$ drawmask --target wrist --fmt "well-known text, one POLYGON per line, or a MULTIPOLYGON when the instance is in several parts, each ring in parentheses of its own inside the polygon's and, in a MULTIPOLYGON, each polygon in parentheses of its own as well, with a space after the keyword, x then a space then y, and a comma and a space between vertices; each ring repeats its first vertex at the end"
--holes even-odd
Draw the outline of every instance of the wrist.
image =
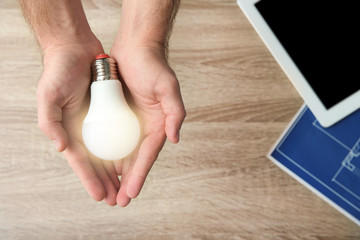
POLYGON ((144 0, 122 0, 122 11, 119 32, 118 31, 117 41, 121 47, 144 47, 153 48, 161 51, 166 54, 168 45, 168 41, 171 33, 173 21, 177 12, 180 0, 154 0, 150 1, 144 0))
MULTIPOLYGON (((45 39, 41 42, 39 41, 41 49, 42 49, 43 55, 46 55, 55 51, 68 49, 72 49, 76 51, 86 51, 87 48, 90 53, 92 48, 96 48, 97 49, 101 48, 102 50, 102 47, 101 43, 91 31, 91 33, 87 33, 83 32, 83 33, 76 35, 71 36, 53 37, 49 37, 45 39)), ((99 54, 103 52, 103 49, 100 53, 99 54)))
POLYGON ((115 40, 113 44, 112 49, 116 49, 116 51, 121 52, 142 51, 155 51, 159 53, 163 53, 165 56, 166 47, 166 43, 162 41, 145 38, 141 38, 137 36, 132 36, 128 35, 126 36, 119 33, 115 40))
POLYGON ((71 43, 83 43, 93 39, 93 34, 88 23, 80 0, 69 0, 49 1, 27 0, 20 0, 21 8, 22 6, 24 16, 33 28, 35 34, 41 48, 44 50, 52 46, 63 45, 71 43))
POLYGON ((87 22, 78 22, 78 19, 73 21, 68 18, 68 22, 64 22, 58 25, 52 29, 47 31, 35 31, 39 44, 44 53, 49 49, 58 47, 66 45, 77 44, 85 44, 94 42, 98 41, 96 37, 91 30, 87 22))
POLYGON ((48 46, 43 52, 43 64, 45 68, 50 62, 62 60, 68 63, 71 62, 72 65, 75 66, 79 64, 84 64, 90 66, 95 59, 97 55, 104 52, 102 45, 99 40, 95 38, 93 41, 80 42, 78 41, 74 42, 70 41, 66 41, 61 43, 55 43, 48 46))
POLYGON ((167 60, 165 46, 161 43, 154 41, 128 41, 117 38, 112 47, 110 53, 111 56, 115 57, 117 61, 120 66, 126 65, 130 62, 139 60, 150 61, 154 57, 157 59, 162 59, 165 63, 167 60))
POLYGON ((129 25, 126 26, 120 26, 120 28, 117 36, 115 42, 117 44, 121 47, 125 48, 126 47, 146 47, 153 48, 164 51, 167 45, 167 40, 166 35, 165 33, 151 34, 147 34, 147 30, 135 29, 136 27, 129 25))

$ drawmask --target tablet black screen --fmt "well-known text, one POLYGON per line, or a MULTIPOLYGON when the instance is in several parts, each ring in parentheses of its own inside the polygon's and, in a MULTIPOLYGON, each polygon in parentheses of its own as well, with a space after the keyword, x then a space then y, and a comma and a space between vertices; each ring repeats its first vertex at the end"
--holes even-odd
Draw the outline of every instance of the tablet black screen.
POLYGON ((358 9, 353 1, 330 1, 298 0, 262 0, 254 4, 283 46, 316 93, 327 109, 332 107, 355 92, 360 89, 359 66, 359 37, 356 37, 359 27, 359 19, 358 9))

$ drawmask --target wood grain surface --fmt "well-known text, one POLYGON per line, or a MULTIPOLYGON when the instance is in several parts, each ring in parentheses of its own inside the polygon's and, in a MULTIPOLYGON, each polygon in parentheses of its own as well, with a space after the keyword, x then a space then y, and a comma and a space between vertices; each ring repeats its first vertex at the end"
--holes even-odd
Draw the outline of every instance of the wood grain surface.
MULTIPOLYGON (((52 144, 37 128, 36 91, 37 82, 42 71, 41 58, 35 41, 14 0, 0 0, 0 227, 0 240, 29 240, 50 239, 54 240, 89 239, 99 240, 120 239, 173 239, 289 240, 329 240, 360 239, 359 227, 277 167, 265 157, 268 151, 302 104, 302 100, 233 0, 183 0, 176 21, 170 44, 170 62, 179 79, 188 115, 181 132, 181 142, 176 145, 167 142, 148 178, 141 195, 126 208, 110 207, 104 203, 92 201, 62 155, 56 152, 52 144)), ((84 5, 89 21, 95 33, 104 44, 105 49, 109 50, 117 30, 120 14, 120 1, 110 0, 85 0, 84 5)))

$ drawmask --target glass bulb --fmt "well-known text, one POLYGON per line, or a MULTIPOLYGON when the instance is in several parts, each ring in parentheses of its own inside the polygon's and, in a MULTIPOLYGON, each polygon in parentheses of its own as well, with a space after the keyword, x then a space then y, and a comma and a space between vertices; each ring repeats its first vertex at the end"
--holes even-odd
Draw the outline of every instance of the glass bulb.
POLYGON ((128 156, 137 146, 140 136, 140 128, 138 120, 136 116, 130 108, 125 99, 121 83, 117 78, 116 69, 114 71, 115 61, 105 54, 101 54, 97 58, 93 66, 93 81, 91 85, 91 97, 89 111, 83 122, 82 133, 83 140, 87 148, 91 153, 100 158, 106 160, 117 160, 128 156))

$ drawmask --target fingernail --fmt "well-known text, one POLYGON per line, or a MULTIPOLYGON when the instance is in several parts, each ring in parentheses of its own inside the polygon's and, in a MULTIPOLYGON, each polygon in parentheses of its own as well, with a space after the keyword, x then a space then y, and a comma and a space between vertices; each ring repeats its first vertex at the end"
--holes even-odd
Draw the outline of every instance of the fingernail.
POLYGON ((123 208, 127 206, 131 201, 131 200, 129 197, 128 199, 122 198, 124 199, 117 200, 117 205, 123 208))

